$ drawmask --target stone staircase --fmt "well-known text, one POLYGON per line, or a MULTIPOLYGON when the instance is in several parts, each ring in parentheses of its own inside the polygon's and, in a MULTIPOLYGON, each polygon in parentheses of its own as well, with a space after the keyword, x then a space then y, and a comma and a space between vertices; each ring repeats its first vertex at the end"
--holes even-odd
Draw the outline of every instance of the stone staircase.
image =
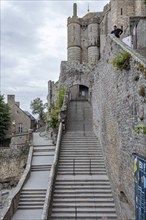
POLYGON ((109 219, 117 219, 116 211, 111 189, 110 184, 106 171, 101 147, 99 142, 93 133, 92 128, 91 113, 91 109, 89 103, 84 101, 84 102, 79 101, 77 102, 71 102, 69 107, 68 116, 67 131, 62 139, 59 159, 58 166, 58 170, 54 188, 53 202, 52 207, 51 219, 59 220, 64 219, 74 219, 78 220, 83 219, 101 219, 105 217, 109 219))
POLYGON ((18 209, 20 210, 25 209, 43 209, 44 201, 45 201, 46 189, 23 189, 21 192, 20 198, 19 201, 18 209))
POLYGON ((33 141, 34 141, 33 146, 33 151, 30 176, 23 187, 20 194, 19 203, 16 212, 12 218, 12 220, 40 220, 44 206, 46 194, 47 192, 48 183, 50 180, 50 172, 54 157, 55 147, 56 146, 52 145, 52 140, 47 138, 48 137, 41 137, 38 133, 34 133, 33 136, 34 136, 33 141))

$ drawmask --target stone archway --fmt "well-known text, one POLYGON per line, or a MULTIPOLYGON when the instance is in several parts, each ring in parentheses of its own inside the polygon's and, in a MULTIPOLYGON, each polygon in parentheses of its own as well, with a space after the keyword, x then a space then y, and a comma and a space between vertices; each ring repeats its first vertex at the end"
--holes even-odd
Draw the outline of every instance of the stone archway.
POLYGON ((88 95, 89 91, 89 88, 87 86, 76 84, 78 85, 75 85, 71 87, 70 88, 70 100, 88 100, 89 94, 88 95))

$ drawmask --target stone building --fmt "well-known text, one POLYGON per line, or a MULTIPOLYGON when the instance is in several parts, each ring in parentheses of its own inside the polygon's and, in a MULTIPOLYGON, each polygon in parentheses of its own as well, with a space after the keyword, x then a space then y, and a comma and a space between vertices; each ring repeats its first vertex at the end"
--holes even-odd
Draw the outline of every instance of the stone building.
MULTIPOLYGON (((111 0, 109 4, 105 5, 105 6, 102 12, 89 12, 81 18, 78 17, 77 10, 77 5, 75 2, 73 5, 73 13, 72 17, 69 17, 67 21, 67 31, 68 35, 67 42, 67 62, 63 61, 61 64, 60 77, 58 86, 60 87, 64 86, 70 88, 71 92, 72 98, 75 96, 82 99, 84 98, 90 100, 92 95, 91 93, 93 77, 91 73, 91 69, 94 69, 94 65, 95 65, 99 62, 106 40, 107 36, 111 31, 115 24, 119 27, 123 29, 123 33, 121 37, 124 38, 128 36, 129 44, 135 48, 145 49, 146 42, 145 38, 141 37, 139 31, 140 29, 143 30, 143 36, 146 32, 145 24, 146 14, 146 8, 144 4, 144 0, 111 0), (76 90, 76 94, 72 92, 76 90)), ((56 83, 49 81, 48 86, 48 105, 50 106, 55 98, 56 90, 56 83)))
POLYGON ((14 134, 18 134, 27 133, 29 129, 34 129, 35 127, 35 118, 29 113, 24 111, 20 108, 20 104, 19 102, 15 102, 15 95, 8 95, 7 98, 7 102, 10 108, 10 112, 11 124, 10 128, 8 132, 11 136, 12 132, 14 134))
POLYGON ((100 57, 100 53, 104 46, 106 37, 112 30, 114 25, 116 25, 120 28, 123 29, 123 33, 122 37, 130 35, 130 29, 129 31, 130 22, 129 18, 135 16, 146 16, 146 8, 144 4, 144 0, 111 0, 110 3, 105 6, 103 12, 93 12, 87 13, 83 18, 79 18, 77 14, 77 5, 78 4, 74 3, 73 8, 73 16, 68 18, 67 24, 68 26, 68 41, 67 45, 68 51, 68 62, 88 63, 93 64, 97 64, 100 57))
POLYGON ((102 13, 89 13, 82 18, 78 18, 77 13, 77 6, 76 2, 73 6, 73 16, 68 18, 68 62, 73 62, 75 61, 79 63, 91 63, 95 64, 98 62, 99 56, 99 34, 100 14, 102 13))
MULTIPOLYGON (((58 87, 67 87, 70 91, 70 99, 75 100, 87 100, 91 103, 93 111, 94 132, 99 139, 102 146, 108 172, 113 186, 115 198, 117 203, 117 208, 120 219, 132 219, 134 211, 134 190, 133 167, 133 152, 145 156, 145 143, 146 141, 144 133, 139 135, 135 132, 135 126, 139 124, 146 124, 146 110, 145 97, 142 97, 139 92, 141 88, 145 88, 146 82, 145 72, 146 64, 145 54, 140 52, 146 51, 146 8, 143 0, 112 0, 104 8, 103 12, 98 12, 88 13, 80 19, 77 15, 77 5, 73 4, 73 16, 68 18, 67 25, 68 23, 67 61, 61 61, 60 75, 58 83, 58 87), (123 50, 130 52, 131 56, 130 71, 117 71, 112 64, 112 60, 123 50), (129 37, 132 42, 132 49, 120 40, 110 35, 111 30, 115 24, 124 30, 121 38, 129 37), (142 71, 140 67, 144 67, 142 71)), ((56 89, 53 82, 49 81, 48 92, 48 104, 50 105, 55 97, 56 89)))

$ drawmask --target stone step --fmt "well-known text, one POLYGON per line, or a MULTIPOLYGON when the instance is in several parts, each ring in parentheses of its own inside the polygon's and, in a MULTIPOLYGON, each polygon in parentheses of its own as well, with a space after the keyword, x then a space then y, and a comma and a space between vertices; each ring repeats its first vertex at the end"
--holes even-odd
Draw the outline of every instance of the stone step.
POLYGON ((66 171, 64 172, 69 171, 75 171, 79 172, 82 171, 80 172, 85 171, 106 171, 105 167, 96 167, 92 165, 90 169, 90 166, 84 166, 80 167, 79 165, 77 166, 76 164, 74 168, 73 166, 69 167, 59 166, 58 168, 58 172, 61 171, 66 171))
POLYGON ((27 206, 19 206, 18 204, 18 210, 28 210, 37 209, 35 210, 41 209, 42 211, 43 207, 42 205, 27 206))
POLYGON ((96 147, 100 149, 101 149, 101 146, 99 142, 95 139, 96 140, 91 139, 87 139, 83 138, 85 139, 77 138, 79 139, 74 138, 70 139, 62 140, 61 144, 61 148, 62 146, 67 147, 67 146, 69 147, 73 146, 71 147, 77 147, 78 145, 82 147, 89 147, 96 148, 96 147))
POLYGON ((87 131, 85 135, 82 134, 82 135, 77 134, 79 135, 70 134, 70 136, 67 134, 68 132, 63 136, 62 141, 64 142, 65 141, 69 141, 73 142, 73 140, 78 141, 79 140, 80 142, 80 140, 84 141, 88 140, 92 141, 96 142, 95 141, 99 143, 99 141, 94 134, 94 136, 87 136, 87 131))
POLYGON ((101 205, 104 204, 102 205, 107 204, 115 204, 113 203, 114 201, 112 197, 108 198, 107 197, 103 198, 96 198, 92 196, 92 198, 86 198, 88 199, 82 198, 76 198, 76 200, 73 199, 75 198, 54 198, 54 200, 53 200, 55 204, 58 203, 62 204, 65 203, 69 204, 70 203, 74 203, 79 204, 77 203, 82 204, 87 204, 85 203, 89 204, 90 202, 90 204, 94 203, 94 204, 96 203, 101 205))
POLYGON ((60 155, 59 160, 68 159, 76 159, 77 160, 81 159, 84 160, 82 159, 87 160, 89 161, 90 159, 99 160, 97 159, 103 160, 103 156, 93 155, 60 155))
MULTIPOLYGON (((115 213, 115 208, 109 207, 111 208, 101 207, 87 207, 89 208, 83 207, 76 207, 78 215, 79 213, 83 213, 84 215, 91 213, 115 213)), ((75 207, 61 208, 53 207, 52 210, 52 212, 59 213, 72 213, 72 215, 75 211, 75 207)))
POLYGON ((33 152, 50 152, 51 153, 55 151, 54 149, 50 150, 51 149, 34 149, 33 152))
MULTIPOLYGON (((59 160, 59 163, 58 164, 62 166, 72 166, 73 164, 73 159, 72 161, 68 160, 70 161, 66 160, 61 161, 63 160, 59 160)), ((78 161, 80 160, 75 160, 75 164, 78 165, 82 166, 87 165, 90 163, 90 160, 84 160, 78 161)), ((101 166, 105 166, 105 163, 104 165, 103 160, 99 160, 97 164, 97 161, 95 160, 91 160, 92 165, 96 165, 100 167, 101 166)))
POLYGON ((86 152, 82 152, 78 151, 77 153, 77 151, 73 151, 69 152, 70 151, 66 152, 62 152, 61 150, 60 155, 61 156, 69 156, 76 157, 77 155, 81 157, 87 156, 91 156, 89 155, 94 156, 95 156, 95 155, 99 157, 102 157, 103 156, 102 153, 98 153, 94 151, 95 152, 90 151, 86 152))
POLYGON ((25 199, 33 199, 31 200, 40 199, 44 199, 46 194, 42 195, 37 195, 39 194, 33 195, 29 194, 31 195, 25 194, 27 195, 20 195, 20 199, 24 200, 25 199))
POLYGON ((54 198, 56 199, 65 198, 76 199, 74 200, 83 198, 87 200, 87 199, 98 198, 112 198, 112 194, 110 192, 106 194, 104 193, 94 193, 94 195, 93 197, 93 193, 83 194, 84 193, 78 194, 73 194, 71 195, 67 194, 61 195, 63 194, 59 194, 57 195, 54 191, 54 198))
POLYGON ((35 192, 29 191, 25 191, 27 192, 23 191, 22 190, 21 195, 33 195, 31 196, 36 195, 45 195, 46 193, 47 192, 34 191, 35 192))
POLYGON ((92 151, 90 152, 102 153, 102 149, 97 147, 97 146, 90 148, 92 147, 88 146, 83 145, 85 146, 72 147, 74 146, 67 147, 69 146, 63 146, 60 148, 60 152, 75 152, 73 151, 78 152, 88 152, 92 151))
POLYGON ((62 139, 62 143, 64 143, 70 141, 72 143, 74 143, 74 140, 76 142, 80 141, 79 142, 83 141, 84 142, 88 141, 93 142, 95 142, 99 144, 99 140, 94 136, 95 137, 91 136, 93 137, 89 136, 91 137, 85 136, 81 136, 83 137, 77 136, 69 136, 71 137, 64 136, 62 139))
MULTIPOLYGON (((89 168, 90 164, 90 161, 85 162, 87 163, 83 163, 77 162, 75 161, 74 165, 72 160, 72 163, 71 161, 67 163, 62 163, 61 160, 58 164, 58 166, 63 168, 64 166, 64 168, 68 167, 72 168, 73 166, 83 168, 81 167, 88 168, 89 168)), ((101 168, 105 168, 105 165, 100 163, 99 164, 95 163, 92 163, 92 160, 91 162, 91 167, 101 168)))
POLYGON ((95 137, 95 135, 92 130, 90 133, 90 131, 86 132, 81 131, 75 132, 77 131, 66 131, 68 132, 64 134, 63 138, 68 137, 83 137, 81 136, 85 137, 83 136, 90 137, 95 137))
POLYGON ((75 138, 74 138, 75 140, 73 141, 73 137, 72 139, 68 139, 62 140, 61 145, 62 146, 70 146, 68 147, 73 146, 77 147, 75 146, 79 145, 87 147, 88 146, 96 147, 96 146, 100 148, 101 148, 101 146, 97 140, 89 139, 87 139, 83 138, 85 139, 77 138, 79 139, 75 138))
POLYGON ((65 140, 67 141, 62 141, 61 144, 61 146, 78 146, 76 145, 83 146, 88 146, 97 147, 101 148, 102 147, 98 144, 97 143, 96 139, 95 141, 92 141, 88 140, 90 141, 86 140, 82 141, 83 140, 78 141, 80 140, 76 141, 71 141, 65 140))
POLYGON ((90 214, 86 213, 85 215, 82 213, 77 213, 77 215, 75 215, 75 213, 70 214, 62 213, 52 213, 51 218, 50 220, 61 220, 61 219, 65 220, 69 219, 70 220, 76 220, 74 219, 80 220, 84 220, 82 219, 89 220, 95 220, 102 219, 100 220, 104 219, 104 217, 110 220, 115 220, 115 219, 117 220, 117 215, 113 213, 102 213, 98 212, 100 213, 88 213, 90 214))
POLYGON ((80 169, 85 168, 89 168, 91 165, 91 168, 94 167, 100 169, 105 168, 105 165, 102 163, 98 163, 96 164, 91 162, 91 164, 90 164, 88 160, 86 163, 75 162, 73 165, 73 161, 70 161, 70 163, 63 162, 63 163, 59 161, 58 166, 58 168, 65 168, 63 169, 68 168, 73 168, 73 166, 76 168, 82 168, 80 169))
POLYGON ((88 168, 99 169, 97 170, 101 169, 101 170, 105 169, 105 166, 102 164, 94 164, 91 162, 92 163, 89 162, 85 164, 73 162, 69 164, 64 163, 62 164, 59 163, 58 165, 58 169, 73 169, 73 167, 77 169, 87 169, 85 168, 90 169, 88 168))
POLYGON ((41 168, 46 167, 51 168, 52 165, 48 164, 44 165, 46 164, 40 165, 41 164, 37 165, 32 165, 31 168, 38 168, 36 167, 41 168))
POLYGON ((39 206, 43 206, 44 202, 45 201, 38 201, 40 202, 36 201, 22 201, 20 202, 19 203, 19 207, 22 206, 33 206, 38 205, 39 206))
POLYGON ((62 148, 60 151, 60 153, 81 153, 79 154, 85 153, 89 153, 89 152, 97 154, 102 154, 102 151, 99 149, 100 150, 96 149, 91 149, 85 148, 87 149, 83 148, 84 149, 80 148, 76 148, 78 149, 73 148, 69 149, 70 148, 62 148))
POLYGON ((85 156, 87 157, 83 156, 85 157, 76 156, 70 157, 72 156, 64 156, 66 157, 62 156, 59 158, 59 162, 69 162, 69 163, 73 162, 73 161, 81 163, 79 162, 88 162, 88 164, 91 159, 91 162, 95 162, 96 160, 97 165, 99 163, 103 163, 103 157, 99 157, 93 156, 89 155, 91 156, 85 156))
POLYGON ((101 151, 102 153, 101 149, 95 148, 97 147, 93 148, 89 147, 77 148, 71 148, 73 147, 70 148, 66 147, 62 147, 60 151, 65 153, 66 152, 89 152, 89 150, 92 152, 100 153, 101 151))
POLYGON ((109 182, 109 180, 107 176, 107 175, 102 176, 98 175, 94 176, 94 177, 87 175, 80 177, 74 177, 71 175, 72 176, 67 176, 57 175, 56 180, 56 182, 65 182, 72 183, 76 182, 77 183, 96 183, 98 184, 100 182, 109 182))
POLYGON ((55 148, 55 146, 53 145, 34 145, 34 149, 45 149, 54 150, 55 148))
POLYGON ((91 173, 89 170, 85 170, 81 171, 80 169, 80 171, 76 171, 75 169, 74 173, 71 169, 71 171, 58 171, 57 174, 62 175, 96 175, 100 174, 101 175, 105 175, 106 173, 106 171, 98 171, 94 170, 96 171, 92 170, 91 169, 91 173))
POLYGON ((85 195, 89 196, 87 195, 93 195, 91 196, 95 195, 98 195, 98 193, 103 194, 107 194, 105 195, 113 193, 111 191, 111 189, 85 189, 87 190, 83 189, 57 189, 56 187, 54 194, 58 194, 57 195, 61 194, 65 195, 68 194, 72 195, 76 194, 81 195, 81 194, 85 195))
POLYGON ((33 197, 29 197, 27 198, 23 197, 25 198, 21 197, 20 197, 19 201, 20 203, 23 202, 44 202, 45 200, 45 196, 41 198, 40 197, 36 197, 35 198, 33 197))
POLYGON ((40 188, 24 188, 23 187, 22 192, 24 191, 27 192, 25 191, 31 192, 29 191, 33 192, 37 191, 38 193, 38 191, 42 192, 46 192, 46 189, 40 188))
POLYGON ((60 186, 60 187, 64 186, 65 187, 69 186, 70 187, 77 187, 75 186, 80 187, 80 186, 83 187, 90 187, 97 186, 95 187, 100 187, 104 186, 102 187, 110 186, 109 182, 96 182, 98 183, 94 182, 78 182, 74 181, 76 182, 62 181, 63 182, 59 181, 56 181, 55 184, 55 186, 60 186))
POLYGON ((68 167, 64 168, 63 166, 63 168, 59 167, 57 171, 58 173, 61 172, 75 172, 79 173, 82 172, 80 173, 85 172, 90 172, 90 171, 101 173, 99 172, 104 173, 102 172, 106 173, 106 169, 104 168, 99 168, 93 167, 89 168, 91 167, 85 167, 87 168, 83 167, 75 166, 74 168, 72 167, 68 167))
POLYGON ((35 168, 30 170, 33 172, 38 172, 36 171, 40 172, 45 171, 50 171, 50 169, 46 168, 37 168, 35 169, 35 168))
POLYGON ((107 173, 105 172, 96 172, 92 171, 91 173, 89 172, 74 172, 76 173, 70 172, 61 172, 61 171, 56 174, 61 175, 68 175, 77 176, 81 175, 79 176, 90 175, 90 176, 93 175, 91 176, 98 175, 104 175, 107 173))
POLYGON ((32 165, 31 167, 31 171, 50 171, 51 167, 51 165, 32 165))
POLYGON ((44 153, 46 152, 37 152, 33 153, 34 158, 35 157, 42 156, 54 156, 54 154, 49 154, 48 152, 44 153))
POLYGON ((33 145, 35 149, 36 148, 38 147, 39 148, 43 148, 47 147, 50 148, 55 146, 51 144, 35 144, 33 145))
POLYGON ((94 186, 88 185, 74 185, 76 186, 72 185, 62 185, 58 184, 57 186, 55 183, 55 189, 62 190, 62 189, 69 190, 67 189, 78 190, 80 189, 85 190, 92 189, 93 191, 97 189, 103 190, 106 189, 111 189, 110 185, 102 185, 104 186, 100 185, 92 185, 94 186))

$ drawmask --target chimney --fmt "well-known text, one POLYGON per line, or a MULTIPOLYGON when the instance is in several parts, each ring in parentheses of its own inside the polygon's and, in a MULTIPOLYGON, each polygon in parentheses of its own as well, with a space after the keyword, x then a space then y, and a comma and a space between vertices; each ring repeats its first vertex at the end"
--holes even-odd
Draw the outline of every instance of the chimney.
POLYGON ((77 17, 77 4, 75 2, 73 5, 73 17, 77 17))
POLYGON ((18 106, 16 107, 20 107, 20 102, 15 102, 15 104, 18 106))
POLYGON ((10 104, 15 104, 15 95, 7 95, 7 103, 10 104))

